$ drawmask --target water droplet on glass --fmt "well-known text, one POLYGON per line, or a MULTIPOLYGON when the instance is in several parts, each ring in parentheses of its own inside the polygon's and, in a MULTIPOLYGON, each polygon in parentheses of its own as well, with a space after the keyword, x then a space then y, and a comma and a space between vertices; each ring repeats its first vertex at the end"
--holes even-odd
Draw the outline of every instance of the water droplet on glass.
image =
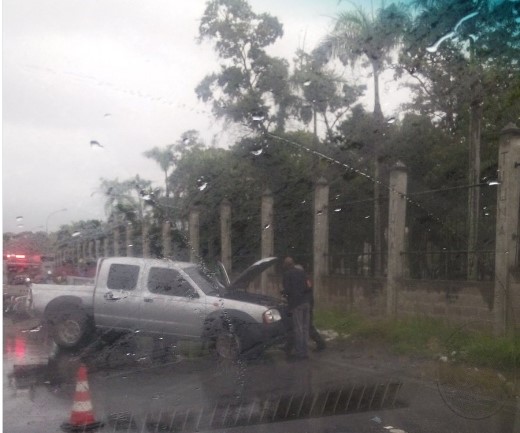
POLYGON ((300 203, 302 204, 306 204, 306 200, 304 200, 300 203))
POLYGON ((439 45, 441 44, 437 43, 433 45, 426 48, 426 51, 430 53, 436 53, 439 45))
POLYGON ((342 210, 342 208, 338 208, 334 209, 334 212, 341 212, 342 210))
POLYGON ((142 332, 138 329, 134 331, 134 333, 138 333, 142 332))
POLYGON ((263 150, 264 149, 259 148, 261 149, 251 151, 251 152, 254 156, 258 156, 262 154, 263 150))
POLYGON ((270 224, 266 224, 264 227, 264 229, 266 229, 270 228, 270 224))
POLYGON ((363 218, 365 219, 369 219, 370 217, 370 215, 368 215, 363 218))
POLYGON ((189 138, 185 138, 183 141, 184 146, 185 145, 188 145, 190 143, 190 139, 189 138))
POLYGON ((322 215, 323 213, 324 212, 320 210, 315 213, 318 215, 322 215))
POLYGON ((257 121, 259 122, 264 120, 264 115, 260 114, 254 114, 252 115, 252 119, 253 121, 257 121))
POLYGON ((71 237, 77 237, 81 235, 81 232, 79 231, 75 231, 77 232, 72 233, 71 237))
POLYGON ((90 146, 93 148, 103 148, 103 147, 99 142, 95 140, 91 140, 90 142, 90 146))
POLYGON ((311 84, 311 81, 309 80, 305 82, 304 83, 303 85, 307 87, 308 86, 311 84))
POLYGON ((396 119, 395 117, 390 117, 392 118, 387 119, 387 123, 390 124, 391 124, 395 123, 396 119))
POLYGON ((433 53, 437 52, 438 49, 441 44, 447 39, 455 39, 457 36, 457 32, 459 28, 463 22, 476 16, 480 12, 473 12, 465 16, 460 20, 458 22, 455 26, 453 30, 439 39, 435 44, 426 48, 426 51, 433 53))
POLYGON ((206 181, 205 183, 201 184, 198 188, 200 191, 204 191, 207 188, 208 184, 206 181))
POLYGON ((497 180, 490 180, 487 182, 488 186, 495 186, 500 185, 500 182, 497 180))
POLYGON ((18 223, 22 223, 23 221, 23 216, 18 216, 17 215, 16 220, 18 223))

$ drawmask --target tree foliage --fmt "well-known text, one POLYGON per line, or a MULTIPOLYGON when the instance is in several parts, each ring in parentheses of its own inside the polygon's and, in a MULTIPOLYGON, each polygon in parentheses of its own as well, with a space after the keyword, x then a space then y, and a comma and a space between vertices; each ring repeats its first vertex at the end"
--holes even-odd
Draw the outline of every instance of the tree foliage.
POLYGON ((245 125, 255 130, 267 130, 272 125, 279 129, 283 129, 286 118, 285 114, 291 98, 288 82, 289 73, 288 62, 284 59, 272 57, 265 50, 283 35, 283 28, 278 19, 266 13, 256 14, 245 0, 213 0, 208 3, 201 20, 199 28, 199 41, 207 40, 211 42, 221 62, 220 71, 206 76, 196 88, 197 95, 203 102, 211 102, 214 115, 219 118, 245 125))
POLYGON ((317 117, 320 116, 325 124, 327 135, 332 135, 338 122, 346 117, 353 105, 362 95, 366 87, 362 85, 349 85, 346 80, 342 78, 318 59, 317 52, 309 54, 301 50, 297 50, 296 54, 294 71, 291 80, 295 87, 301 94, 294 97, 293 110, 297 116, 305 125, 313 121, 313 132, 316 138, 318 137, 317 124, 317 117))

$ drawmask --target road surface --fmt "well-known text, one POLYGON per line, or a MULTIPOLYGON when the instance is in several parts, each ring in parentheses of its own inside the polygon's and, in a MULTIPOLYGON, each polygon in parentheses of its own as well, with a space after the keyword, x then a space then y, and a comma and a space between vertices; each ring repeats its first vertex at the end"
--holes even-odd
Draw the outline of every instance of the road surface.
POLYGON ((95 419, 104 424, 99 432, 177 432, 186 431, 275 432, 456 433, 503 433, 520 432, 520 417, 517 402, 496 396, 492 397, 437 386, 436 362, 397 357, 371 347, 352 348, 331 344, 325 352, 313 353, 309 361, 290 363, 286 361, 281 350, 272 348, 261 360, 234 363, 220 362, 205 352, 196 344, 180 343, 175 346, 138 335, 108 344, 98 341, 80 352, 61 352, 51 343, 46 332, 33 321, 14 322, 4 318, 4 431, 14 433, 60 432, 62 423, 69 421, 75 396, 78 369, 81 364, 87 366, 89 393, 95 419))

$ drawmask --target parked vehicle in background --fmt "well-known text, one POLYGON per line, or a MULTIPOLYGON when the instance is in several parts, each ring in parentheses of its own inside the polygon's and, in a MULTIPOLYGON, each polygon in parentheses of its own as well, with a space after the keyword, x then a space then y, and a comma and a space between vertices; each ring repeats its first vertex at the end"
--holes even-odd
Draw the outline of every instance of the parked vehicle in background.
POLYGON ((42 256, 38 254, 31 254, 6 252, 3 256, 3 264, 4 282, 11 285, 22 285, 26 283, 27 278, 32 278, 41 273, 43 269, 42 256))

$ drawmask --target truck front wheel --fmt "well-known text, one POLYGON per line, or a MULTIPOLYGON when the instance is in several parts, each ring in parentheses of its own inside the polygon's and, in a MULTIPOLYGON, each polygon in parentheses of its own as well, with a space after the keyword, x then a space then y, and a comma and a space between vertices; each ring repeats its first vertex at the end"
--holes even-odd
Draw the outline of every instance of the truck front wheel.
POLYGON ((74 348, 79 346, 85 341, 88 336, 90 329, 88 318, 85 313, 70 311, 61 313, 52 323, 52 333, 54 342, 61 348, 74 348))
POLYGON ((241 355, 242 347, 241 340, 237 334, 228 326, 228 329, 222 329, 217 335, 215 341, 215 350, 219 357, 225 359, 231 360, 235 360, 241 355))

